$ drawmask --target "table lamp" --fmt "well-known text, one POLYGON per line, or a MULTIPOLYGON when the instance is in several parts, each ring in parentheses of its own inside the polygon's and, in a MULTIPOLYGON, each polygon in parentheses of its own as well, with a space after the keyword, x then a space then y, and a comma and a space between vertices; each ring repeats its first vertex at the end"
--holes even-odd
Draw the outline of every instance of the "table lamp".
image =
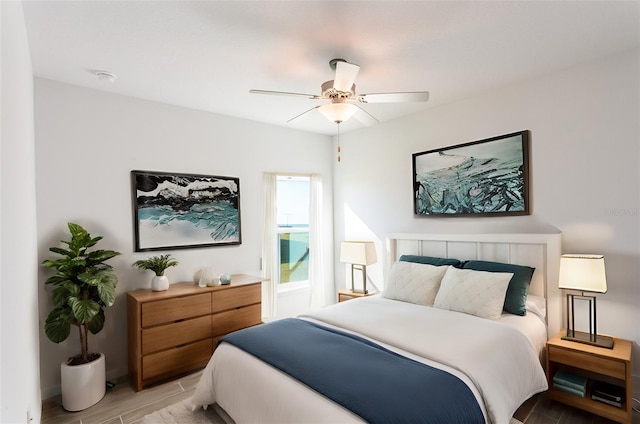
POLYGON ((581 295, 567 293, 567 332, 563 339, 612 349, 614 343, 613 338, 597 334, 596 321, 596 295, 585 296, 585 292, 598 293, 606 293, 607 287, 604 259, 604 255, 569 254, 561 255, 559 279, 559 289, 582 291, 581 295), (575 331, 574 303, 576 299, 589 301, 589 332, 575 331))
POLYGON ((368 292, 366 286, 367 281, 366 272, 366 266, 376 263, 377 259, 375 245, 373 242, 367 241, 345 241, 341 243, 340 262, 351 264, 351 292, 367 294, 368 292), (363 289, 354 289, 354 269, 362 270, 363 282, 363 289))

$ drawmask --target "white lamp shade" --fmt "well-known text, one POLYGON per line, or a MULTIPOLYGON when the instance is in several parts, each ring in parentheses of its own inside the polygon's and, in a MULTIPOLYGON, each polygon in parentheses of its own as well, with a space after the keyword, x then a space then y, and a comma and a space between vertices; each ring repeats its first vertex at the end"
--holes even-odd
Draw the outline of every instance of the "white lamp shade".
POLYGON ((377 258, 375 244, 369 241, 345 241, 341 243, 340 262, 361 265, 370 265, 377 262, 377 258))
POLYGON ((339 123, 344 122, 351 118, 354 115, 358 108, 355 105, 347 103, 333 103, 320 106, 319 111, 328 119, 333 122, 339 123))
POLYGON ((604 259, 603 255, 566 254, 561 256, 559 280, 559 288, 583 291, 605 293, 607 290, 607 286, 604 259))

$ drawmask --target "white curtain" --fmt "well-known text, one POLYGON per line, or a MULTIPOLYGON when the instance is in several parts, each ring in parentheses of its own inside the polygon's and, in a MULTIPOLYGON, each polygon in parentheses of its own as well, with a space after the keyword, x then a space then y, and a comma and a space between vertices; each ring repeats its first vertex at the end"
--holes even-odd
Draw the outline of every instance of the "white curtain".
POLYGON ((275 317, 276 313, 277 299, 277 253, 278 252, 276 226, 277 228, 277 207, 276 186, 277 174, 271 173, 264 173, 263 180, 264 209, 263 216, 264 220, 262 233, 262 276, 268 280, 262 283, 262 315, 264 321, 275 317))
POLYGON ((325 306, 325 288, 326 282, 324 276, 324 267, 323 230, 322 212, 323 210, 323 189, 321 175, 313 174, 310 180, 310 197, 309 220, 309 247, 310 251, 309 270, 310 289, 309 298, 309 308, 319 308, 325 306))

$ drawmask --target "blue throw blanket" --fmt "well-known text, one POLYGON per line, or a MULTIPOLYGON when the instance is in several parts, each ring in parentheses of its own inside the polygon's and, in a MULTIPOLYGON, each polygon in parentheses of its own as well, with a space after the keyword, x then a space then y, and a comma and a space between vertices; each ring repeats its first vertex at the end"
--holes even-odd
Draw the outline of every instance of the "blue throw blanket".
POLYGON ((463 381, 448 373, 404 357, 367 340, 356 336, 299 319, 289 318, 235 332, 222 339, 288 374, 319 393, 348 409, 370 423, 436 423, 449 424, 460 423, 469 424, 485 422, 481 409, 471 391, 463 381))

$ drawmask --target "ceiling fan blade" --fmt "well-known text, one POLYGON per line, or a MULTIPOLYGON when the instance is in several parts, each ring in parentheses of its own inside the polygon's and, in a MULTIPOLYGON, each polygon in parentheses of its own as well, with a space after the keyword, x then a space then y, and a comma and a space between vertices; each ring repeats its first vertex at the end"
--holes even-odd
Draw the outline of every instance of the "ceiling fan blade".
POLYGON ((385 93, 381 93, 361 94, 356 96, 358 102, 363 103, 390 103, 413 102, 426 102, 429 98, 429 92, 424 91, 422 92, 407 92, 385 93))
POLYGON ((322 97, 321 96, 310 94, 297 93, 287 92, 275 91, 263 90, 251 89, 249 92, 253 94, 279 95, 286 96, 304 97, 310 99, 319 99, 322 97))
POLYGON ((379 122, 377 118, 376 118, 364 109, 358 105, 356 104, 354 105, 358 107, 358 109, 354 115, 354 116, 358 121, 367 126, 371 126, 379 122))
POLYGON ((356 77, 359 71, 360 67, 357 65, 342 61, 336 62, 336 69, 333 87, 335 90, 343 92, 349 92, 352 88, 356 77))
POLYGON ((323 105, 318 105, 301 113, 301 114, 295 116, 287 121, 287 123, 288 123, 300 117, 305 114, 321 107, 323 105))

